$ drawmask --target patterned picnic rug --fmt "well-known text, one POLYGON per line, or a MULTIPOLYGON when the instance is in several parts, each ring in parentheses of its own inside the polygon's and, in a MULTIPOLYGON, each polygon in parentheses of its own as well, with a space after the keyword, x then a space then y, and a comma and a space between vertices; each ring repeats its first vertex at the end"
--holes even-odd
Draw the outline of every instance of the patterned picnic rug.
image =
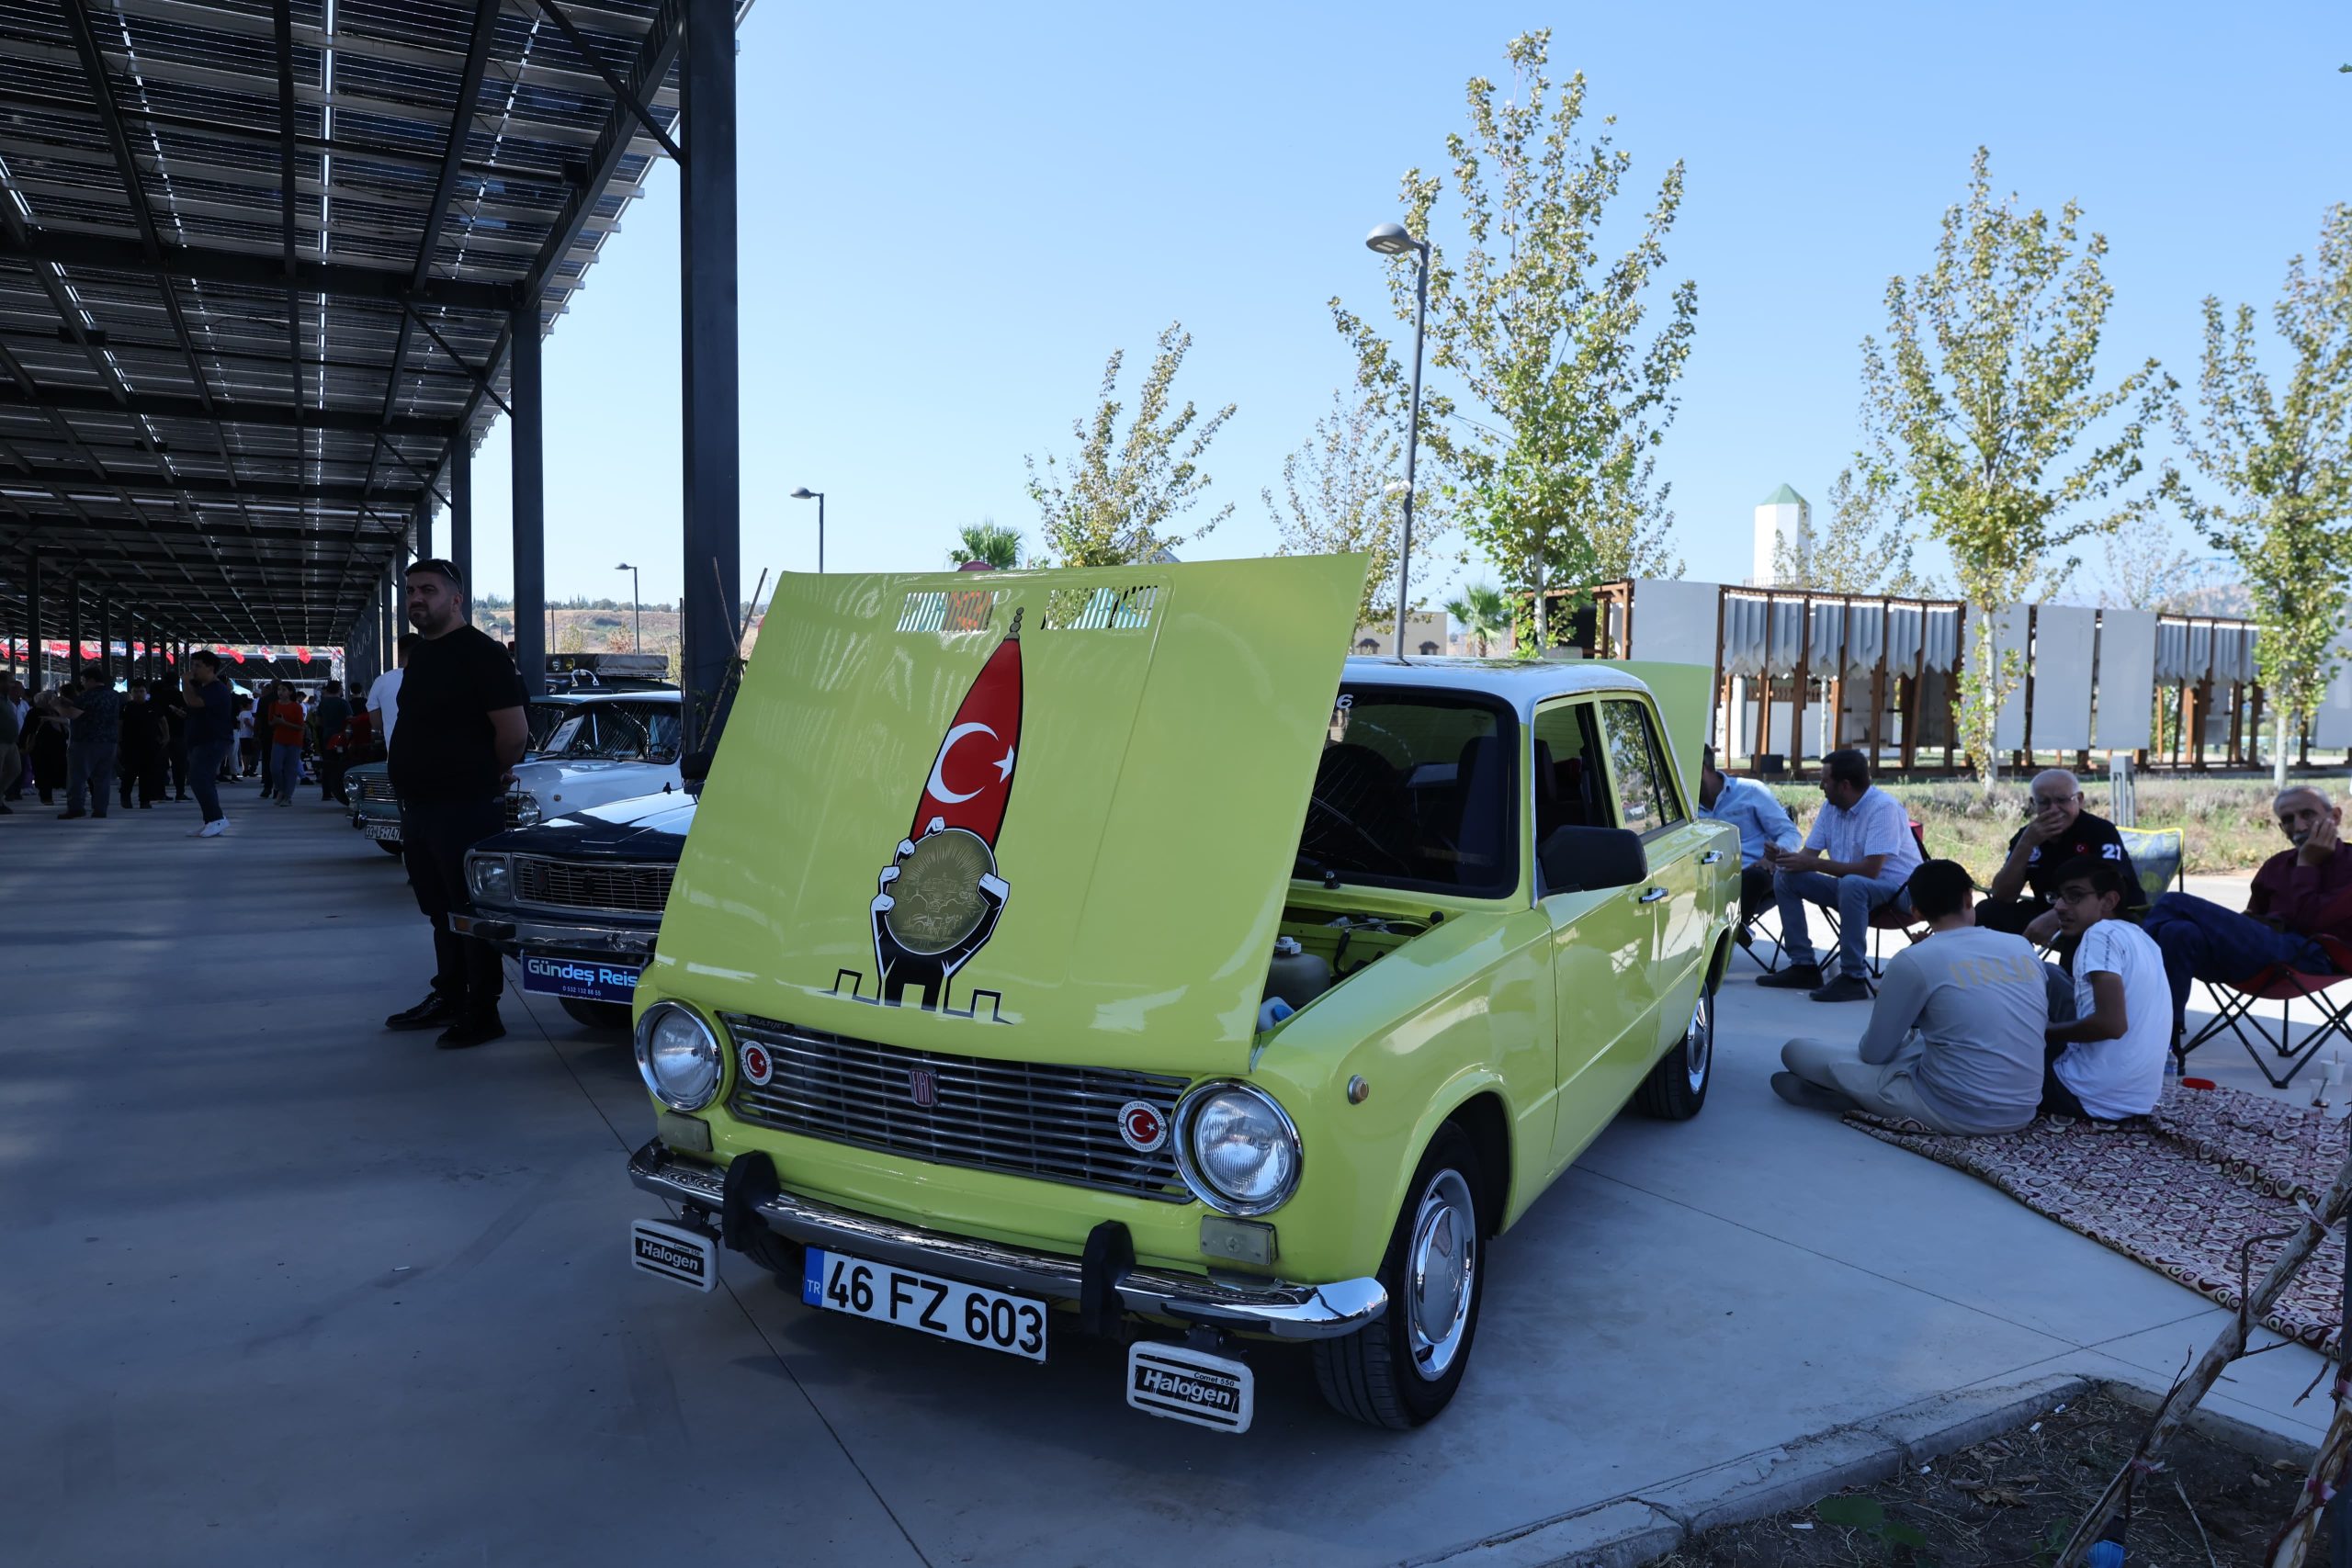
MULTIPOLYGON (((2225 1307, 2235 1308, 2277 1257, 2284 1241, 2254 1239, 2292 1230, 2301 1216, 2298 1205, 2317 1202, 2348 1155, 2346 1123, 2322 1111, 2224 1088, 2204 1090, 2168 1086, 2165 1099, 2151 1116, 2109 1125, 2042 1117, 2022 1133, 1982 1138, 1931 1134, 1913 1122, 1892 1122, 1855 1113, 1846 1119, 1861 1132, 1984 1179, 2044 1215, 2153 1268, 2225 1307)), ((2329 1355, 2338 1357, 2345 1257, 2341 1229, 2324 1242, 2262 1320, 2267 1327, 2329 1355)))

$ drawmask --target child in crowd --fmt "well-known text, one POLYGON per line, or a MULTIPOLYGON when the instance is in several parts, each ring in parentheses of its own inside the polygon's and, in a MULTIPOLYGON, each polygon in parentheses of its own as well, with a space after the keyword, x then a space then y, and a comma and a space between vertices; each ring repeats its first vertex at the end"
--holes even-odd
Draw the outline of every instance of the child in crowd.
POLYGON ((2172 1007, 2162 955, 2154 942, 2132 920, 2115 918, 2129 899, 2131 874, 2124 864, 2079 856, 2060 868, 2052 903, 2063 932, 2077 942, 2071 962, 2075 1007, 2072 1021, 2053 1019, 2046 1033, 2049 1050, 2041 1109, 2044 1112, 2110 1122, 2148 1113, 2154 1109, 2164 1089, 2165 1057, 2173 1046, 2172 1007))

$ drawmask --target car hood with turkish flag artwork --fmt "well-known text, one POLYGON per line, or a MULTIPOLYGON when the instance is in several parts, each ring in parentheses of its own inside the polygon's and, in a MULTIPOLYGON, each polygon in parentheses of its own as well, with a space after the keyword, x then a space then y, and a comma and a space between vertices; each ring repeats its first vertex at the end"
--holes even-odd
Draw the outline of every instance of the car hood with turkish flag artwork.
POLYGON ((1244 1071, 1311 785, 1332 713, 1367 561, 1352 555, 1057 570, 894 576, 786 575, 770 606, 703 793, 666 910, 649 986, 718 1013, 741 1013, 845 1036, 960 1055, 1200 1073, 1244 1071))

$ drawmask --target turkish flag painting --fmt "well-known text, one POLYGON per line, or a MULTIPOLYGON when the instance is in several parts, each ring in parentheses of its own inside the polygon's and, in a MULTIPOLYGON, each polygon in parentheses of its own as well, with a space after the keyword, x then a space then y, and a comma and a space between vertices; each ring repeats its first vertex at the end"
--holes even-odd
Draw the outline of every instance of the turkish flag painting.
POLYGON ((990 656, 962 701, 943 740, 917 808, 909 839, 920 840, 934 821, 973 832, 993 849, 1008 802, 1015 764, 1022 710, 1022 670, 1017 612, 1012 629, 990 656))

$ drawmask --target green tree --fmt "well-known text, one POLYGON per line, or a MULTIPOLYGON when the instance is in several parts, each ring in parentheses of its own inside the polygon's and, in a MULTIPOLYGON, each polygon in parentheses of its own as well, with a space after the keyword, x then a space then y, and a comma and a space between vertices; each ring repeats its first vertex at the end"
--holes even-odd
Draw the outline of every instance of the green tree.
POLYGON ((1492 643, 1499 641, 1511 624, 1511 608, 1501 590, 1490 584, 1465 585, 1461 596, 1448 603, 1445 609, 1460 625, 1464 638, 1476 646, 1477 657, 1487 657, 1492 643))
POLYGON ((1065 566, 1116 565, 1148 561, 1206 534, 1233 511, 1229 502, 1191 535, 1169 532, 1172 521, 1193 505, 1212 481, 1198 464, 1218 431, 1237 410, 1231 402, 1203 421, 1192 401, 1171 410, 1171 387, 1193 339, 1174 321, 1159 336, 1157 355, 1141 386, 1136 407, 1123 437, 1118 386, 1125 350, 1114 350, 1108 358, 1092 416, 1072 422, 1080 448, 1066 462, 1048 454, 1041 467, 1033 456, 1024 456, 1028 493, 1039 508, 1047 564, 1065 566))
MULTIPOLYGON (((1449 133, 1444 149, 1460 206, 1458 254, 1431 233, 1444 181, 1413 167, 1400 182, 1407 229, 1429 240, 1429 358, 1436 385, 1424 392, 1421 440, 1445 477, 1464 535, 1491 558, 1513 592, 1531 596, 1531 624, 1521 651, 1534 657, 1550 642, 1548 593, 1616 577, 1679 571, 1668 551, 1667 488, 1655 482, 1655 452, 1677 409, 1672 394, 1695 332, 1696 286, 1686 279, 1668 291, 1668 321, 1643 340, 1649 298, 1683 194, 1684 166, 1672 164, 1630 244, 1612 259, 1602 253, 1601 224, 1633 163, 1607 133, 1580 137, 1587 81, 1577 73, 1556 94, 1547 74, 1548 29, 1512 39, 1509 95, 1483 77, 1466 84, 1470 134, 1449 133)), ((1334 321, 1357 352, 1359 385, 1402 415, 1408 376, 1396 346, 1334 298, 1334 321)), ((1414 319, 1414 260, 1390 262, 1390 307, 1401 322, 1414 319)))
MULTIPOLYGON (((1401 529, 1403 420, 1388 417, 1379 398, 1364 394, 1351 404, 1335 390, 1330 412, 1317 420, 1311 436, 1283 459, 1282 497, 1268 488, 1261 493, 1279 537, 1278 555, 1366 552, 1371 558, 1355 626, 1363 627, 1393 626, 1396 615, 1396 589, 1401 529)), ((1410 609, 1419 613, 1428 603, 1424 581, 1446 524, 1439 497, 1424 483, 1416 498, 1410 609)))
POLYGON ((1988 797, 1997 786, 1996 715, 2023 675, 2018 655, 1996 656, 1996 615, 2036 586, 2055 584, 2078 562, 2059 553, 2084 537, 2104 535, 2154 506, 2154 488, 2138 486, 2146 426, 2161 418, 2176 385, 2152 358, 2105 390, 2094 386, 2096 355, 2113 290, 2103 276, 2105 236, 2078 237, 2079 204, 2069 200, 2054 221, 2040 209, 2019 215, 2014 196, 1996 203, 1990 192, 1988 151, 1977 149, 1965 200, 1946 211, 1932 267, 1914 279, 1892 278, 1887 286, 1888 344, 1864 339, 1865 426, 1873 465, 1892 476, 1895 503, 1945 545, 1969 609, 1970 648, 1961 682, 1961 730, 1988 797))
POLYGON ((1858 479, 1854 467, 1841 470, 1831 485, 1827 527, 1816 530, 1807 516, 1795 541, 1775 538, 1772 561, 1773 585, 1837 593, 1926 596, 1933 586, 1913 569, 1913 522, 1895 508, 1892 475, 1863 464, 1858 479))
POLYGON ((2352 208, 2337 204, 2324 216, 2315 267, 2297 254, 2289 264, 2284 291, 2270 314, 2292 361, 2282 390, 2261 369, 2256 311, 2243 303, 2227 318, 2218 299, 2205 299, 2198 422, 2176 409, 2176 435, 2222 499, 2199 502, 2182 480, 2174 486, 2206 537, 2236 558, 2251 594, 2261 679, 2280 720, 2273 778, 2285 785, 2289 728, 2312 715, 2341 660, 2335 648, 2352 581, 2352 208))
POLYGON ((2098 594, 2102 606, 2177 613, 2189 611, 2201 590, 2212 585, 2213 571, 2207 563, 2178 544, 2160 516, 2147 514, 2133 519, 2114 530, 2103 542, 2104 569, 2098 594))
POLYGON ((995 524, 992 519, 984 518, 979 523, 964 525, 958 531, 957 541, 948 553, 950 567, 956 567, 967 562, 982 562, 998 570, 1012 570, 1019 566, 1021 536, 1017 530, 995 524))

